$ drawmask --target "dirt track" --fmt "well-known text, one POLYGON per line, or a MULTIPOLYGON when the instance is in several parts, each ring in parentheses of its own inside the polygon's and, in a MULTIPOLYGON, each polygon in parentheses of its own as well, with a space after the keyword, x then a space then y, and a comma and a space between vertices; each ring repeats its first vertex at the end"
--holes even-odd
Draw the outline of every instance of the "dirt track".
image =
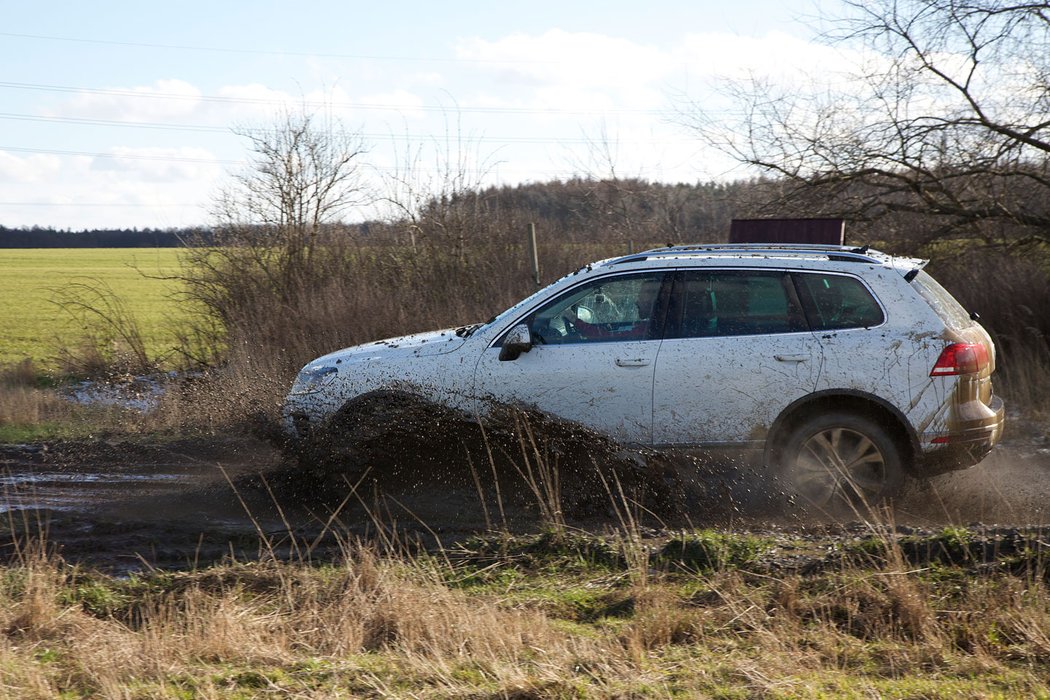
MULTIPOLYGON (((284 462, 279 452, 261 441, 246 438, 234 440, 194 440, 149 447, 130 442, 90 442, 0 447, 7 527, 17 533, 40 534, 69 561, 116 572, 201 565, 232 555, 249 560, 271 545, 279 556, 306 556, 305 544, 315 542, 328 526, 340 536, 323 538, 308 556, 319 560, 335 555, 345 536, 381 537, 395 531, 401 540, 449 541, 488 529, 535 530, 540 526, 539 509, 520 472, 504 470, 501 474, 463 468, 465 457, 448 453, 435 463, 433 453, 415 462, 377 464, 351 489, 345 474, 330 470, 320 477, 284 462), (449 471, 448 464, 459 465, 457 474, 449 471)), ((1040 437, 1008 441, 976 468, 909 485, 896 505, 896 524, 921 528, 982 523, 987 526, 1045 526, 1050 518, 1050 446, 1040 437)), ((839 527, 829 520, 800 513, 760 487, 764 477, 752 468, 730 464, 678 462, 672 467, 635 466, 629 461, 622 463, 663 487, 647 490, 646 533, 654 537, 679 527, 718 527, 834 537, 839 527)), ((620 523, 607 491, 600 492, 593 478, 584 489, 574 489, 571 472, 561 476, 568 524, 600 533, 620 523)), ((19 547, 15 543, 5 547, 8 556, 17 556, 19 547)), ((609 444, 597 450, 610 458, 609 444)))

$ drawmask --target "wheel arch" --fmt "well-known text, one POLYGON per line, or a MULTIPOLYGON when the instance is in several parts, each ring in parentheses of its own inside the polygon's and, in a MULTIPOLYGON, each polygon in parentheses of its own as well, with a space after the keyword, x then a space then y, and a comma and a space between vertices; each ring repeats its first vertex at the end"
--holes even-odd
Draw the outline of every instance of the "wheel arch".
POLYGON ((901 448, 905 470, 909 474, 913 474, 916 468, 915 463, 920 452, 918 438, 907 419, 899 409, 883 399, 862 391, 847 389, 819 391, 798 399, 783 410, 774 421, 767 437, 764 456, 765 464, 776 464, 780 453, 793 429, 811 416, 830 411, 851 411, 869 417, 883 424, 892 431, 901 448))

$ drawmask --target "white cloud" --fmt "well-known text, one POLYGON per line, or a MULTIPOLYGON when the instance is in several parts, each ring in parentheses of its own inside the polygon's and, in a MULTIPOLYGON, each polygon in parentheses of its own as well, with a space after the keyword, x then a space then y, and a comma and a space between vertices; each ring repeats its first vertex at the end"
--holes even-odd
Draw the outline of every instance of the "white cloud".
POLYGON ((23 156, 0 150, 0 183, 37 183, 46 182, 61 173, 62 160, 59 156, 46 154, 38 154, 23 156))
POLYGON ((700 77, 731 79, 755 75, 784 77, 811 74, 827 75, 841 71, 851 62, 842 51, 828 46, 816 44, 782 32, 771 32, 759 38, 722 33, 688 34, 675 51, 677 62, 691 74, 700 77))
POLYGON ((99 119, 129 121, 162 121, 180 118, 193 113, 200 103, 201 91, 186 81, 175 79, 161 79, 148 86, 122 87, 112 87, 79 93, 56 108, 42 112, 47 116, 61 116, 85 119, 99 119))
POLYGON ((428 72, 417 72, 413 73, 408 77, 411 84, 434 87, 439 87, 447 84, 447 77, 441 73, 432 71, 428 72))
POLYGON ((553 29, 537 36, 517 33, 493 41, 477 38, 462 40, 456 48, 458 57, 481 62, 482 69, 496 75, 502 84, 537 87, 551 85, 599 87, 616 90, 626 85, 640 85, 660 82, 673 67, 673 58, 667 51, 619 38, 596 34, 553 29))
POLYGON ((207 220, 206 207, 225 171, 203 149, 136 148, 116 147, 111 151, 121 158, 101 158, 86 156, 35 155, 24 158, 0 151, 0 180, 6 184, 0 203, 0 222, 6 227, 39 224, 72 229, 115 227, 172 227, 198 224, 207 220), (47 211, 46 221, 40 218, 43 211, 47 211))
POLYGON ((190 180, 212 179, 225 171, 212 153, 203 148, 187 147, 174 148, 160 147, 135 148, 119 146, 112 148, 113 158, 95 158, 90 168, 94 172, 104 172, 127 179, 133 182, 174 183, 190 180))
POLYGON ((392 110, 405 117, 421 117, 424 113, 422 109, 425 105, 424 99, 419 95, 404 89, 398 89, 390 91, 361 96, 360 103, 384 110, 392 110))
POLYGON ((762 36, 745 36, 724 32, 684 34, 676 43, 658 47, 610 36, 554 30, 538 35, 513 34, 494 40, 475 38, 461 40, 456 48, 459 57, 480 62, 480 71, 495 79, 481 88, 474 99, 477 104, 512 106, 554 110, 664 110, 668 93, 686 93, 696 88, 707 89, 715 82, 755 77, 814 84, 813 76, 819 76, 826 86, 828 80, 844 81, 847 70, 860 64, 860 55, 817 44, 778 30, 762 36))

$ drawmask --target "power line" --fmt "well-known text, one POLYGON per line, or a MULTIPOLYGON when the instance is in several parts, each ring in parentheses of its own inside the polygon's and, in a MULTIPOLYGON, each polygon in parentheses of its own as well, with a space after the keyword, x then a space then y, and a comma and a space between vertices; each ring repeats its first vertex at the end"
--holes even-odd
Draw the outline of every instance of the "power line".
POLYGON ((132 122, 126 121, 57 116, 43 116, 14 113, 0 113, 0 119, 48 123, 65 123, 97 126, 124 127, 179 131, 231 133, 230 129, 226 127, 186 124, 176 124, 145 122, 132 122))
POLYGON ((512 64, 530 64, 543 65, 557 64, 557 61, 530 59, 484 59, 445 57, 431 57, 315 52, 285 51, 223 47, 119 41, 8 32, 0 32, 0 36, 25 39, 140 48, 272 56, 281 57, 325 58, 355 60, 437 63, 512 64))
MULTIPOLYGON (((46 123, 59 123, 95 126, 159 130, 235 134, 242 130, 235 131, 228 127, 193 124, 180 124, 134 121, 111 120, 62 116, 43 116, 15 113, 0 113, 0 119, 46 123)), ((518 136, 495 136, 480 135, 466 138, 465 141, 476 142, 542 144, 564 145, 590 145, 595 140, 584 138, 561 138, 518 136)), ((433 135, 405 133, 381 133, 361 132, 356 134, 364 139, 394 141, 415 142, 431 140, 433 135)), ((646 144, 653 145, 675 143, 686 139, 615 139, 619 143, 646 144)), ((249 133, 263 133, 268 130, 264 128, 249 128, 242 131, 249 133)))
POLYGON ((97 207, 120 208, 179 208, 200 206, 200 202, 151 203, 139 202, 37 202, 15 201, 0 201, 0 206, 29 207, 97 207))
POLYGON ((156 156, 143 154, 91 152, 70 150, 52 149, 6 146, 0 145, 0 151, 55 155, 80 156, 126 160, 136 160, 197 163, 228 165, 246 165, 245 161, 199 158, 180 156, 156 156))
MULTIPOLYGON (((661 114, 660 110, 647 109, 610 108, 586 110, 576 109, 537 109, 513 107, 457 107, 453 110, 440 105, 417 105, 413 106, 398 104, 311 101, 298 103, 307 108, 329 109, 334 108, 401 112, 412 111, 451 113, 546 115, 592 115, 631 114, 652 116, 661 114)), ((87 94, 145 99, 158 99, 229 104, 245 104, 279 106, 287 104, 287 101, 272 99, 158 92, 146 92, 128 89, 111 89, 0 81, 0 88, 65 93, 87 94)))

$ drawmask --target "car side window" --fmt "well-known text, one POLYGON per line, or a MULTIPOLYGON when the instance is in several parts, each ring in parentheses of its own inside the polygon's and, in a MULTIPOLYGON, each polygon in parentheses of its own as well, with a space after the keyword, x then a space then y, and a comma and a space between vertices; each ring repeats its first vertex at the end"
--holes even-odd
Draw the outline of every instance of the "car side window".
POLYGON ((667 337, 687 338, 692 337, 733 336, 796 332, 806 330, 805 320, 797 302, 788 275, 780 271, 758 272, 723 270, 704 271, 691 270, 683 272, 676 285, 670 312, 671 316, 667 337))
POLYGON ((658 330, 658 303, 665 272, 623 275, 595 280, 572 290, 540 308, 526 320, 534 341, 540 344, 558 344, 608 342, 651 339, 658 330))
POLYGON ((880 325, 885 319, 882 309, 865 285, 858 279, 850 276, 818 273, 795 273, 801 300, 812 330, 816 331, 870 327, 880 325))

